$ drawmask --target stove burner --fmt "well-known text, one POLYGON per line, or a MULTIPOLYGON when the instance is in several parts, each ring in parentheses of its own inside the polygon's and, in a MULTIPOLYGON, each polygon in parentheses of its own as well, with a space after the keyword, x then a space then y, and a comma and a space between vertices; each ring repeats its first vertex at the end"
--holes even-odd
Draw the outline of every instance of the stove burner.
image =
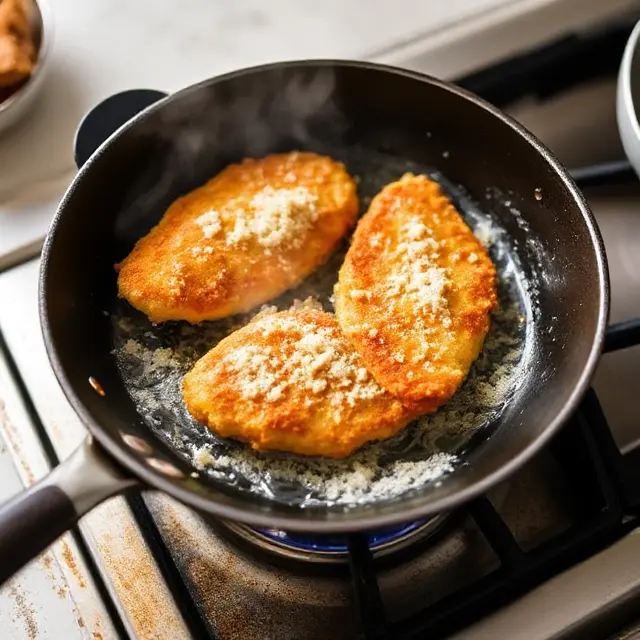
MULTIPOLYGON (((242 540, 281 557, 308 562, 332 564, 348 562, 348 548, 346 536, 330 535, 325 536, 299 533, 289 533, 281 530, 254 528, 244 524, 232 522, 223 522, 224 526, 242 540)), ((405 548, 412 544, 424 540, 439 530, 448 516, 440 515, 427 520, 416 521, 367 533, 366 536, 369 547, 375 557, 382 557, 405 548)))

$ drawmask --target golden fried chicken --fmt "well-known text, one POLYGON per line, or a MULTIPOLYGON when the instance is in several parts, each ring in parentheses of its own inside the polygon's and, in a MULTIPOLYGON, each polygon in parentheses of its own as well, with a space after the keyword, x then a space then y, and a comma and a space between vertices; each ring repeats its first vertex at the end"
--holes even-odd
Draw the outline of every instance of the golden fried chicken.
POLYGON ((117 266, 119 295, 145 314, 155 323, 171 320, 186 320, 193 323, 219 318, 249 310, 277 296, 300 282, 326 260, 355 221, 358 209, 355 183, 341 164, 328 157, 306 152, 292 152, 259 159, 251 159, 229 166, 207 183, 175 201, 154 228, 138 242, 130 254, 117 266))
POLYGON ((387 185, 372 201, 369 209, 359 222, 341 270, 335 290, 335 309, 340 326, 377 382, 406 405, 423 413, 431 412, 450 399, 464 379, 480 351, 490 325, 490 314, 497 304, 495 267, 484 248, 436 182, 424 176, 406 174, 398 181, 387 185))
POLYGON ((360 358, 339 329, 335 316, 316 308, 303 307, 270 314, 259 314, 252 322, 228 336, 198 361, 183 380, 183 398, 190 414, 222 437, 234 438, 248 443, 255 449, 285 451, 303 455, 343 458, 368 441, 387 438, 399 432, 414 416, 406 407, 380 388, 364 367, 360 358))

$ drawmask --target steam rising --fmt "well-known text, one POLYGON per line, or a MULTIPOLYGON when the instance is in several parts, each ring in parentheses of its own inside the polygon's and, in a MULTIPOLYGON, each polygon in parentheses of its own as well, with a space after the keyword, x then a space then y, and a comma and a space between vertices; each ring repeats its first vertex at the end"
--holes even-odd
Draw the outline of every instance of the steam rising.
POLYGON ((244 157, 259 157, 272 152, 311 148, 319 138, 339 140, 347 128, 347 120, 335 101, 336 76, 330 68, 297 70, 275 68, 266 72, 244 72, 224 82, 197 85, 177 95, 139 126, 143 139, 141 157, 135 163, 144 165, 142 172, 137 167, 116 223, 116 234, 121 255, 126 254, 137 239, 148 231, 178 194, 184 193, 200 185, 226 165, 244 157))

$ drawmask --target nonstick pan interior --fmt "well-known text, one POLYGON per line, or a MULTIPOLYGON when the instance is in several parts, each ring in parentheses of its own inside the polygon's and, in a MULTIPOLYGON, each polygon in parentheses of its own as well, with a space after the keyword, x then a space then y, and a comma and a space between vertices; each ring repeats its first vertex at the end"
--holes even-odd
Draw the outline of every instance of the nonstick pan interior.
MULTIPOLYGON (((275 66, 241 73, 187 90, 154 107, 105 145, 85 166, 61 206, 44 254, 42 288, 43 322, 53 364, 71 400, 103 445, 154 484, 218 515, 300 529, 350 529, 402 520, 449 508, 517 465, 548 437, 578 397, 594 365, 606 317, 606 278, 600 243, 584 202, 552 158, 527 135, 480 104, 436 83, 365 65, 310 63, 275 66), (426 172, 440 182, 490 250, 499 270, 501 306, 482 354, 461 390, 446 407, 385 443, 369 445, 346 461, 323 461, 279 454, 256 454, 242 445, 222 441, 189 418, 179 398, 179 379, 191 362, 249 316, 193 327, 179 322, 155 327, 116 296, 114 265, 154 223, 174 198, 201 183, 231 161, 292 149, 315 150, 343 161, 358 178, 362 209, 381 187, 406 171, 426 172), (103 399, 87 383, 89 375, 98 380, 107 393, 103 399), (163 477, 149 458, 169 462, 163 477), (127 447, 137 440, 122 436, 140 437, 148 447, 127 447)), ((272 303, 282 308, 311 294, 331 311, 330 295, 347 243, 324 266, 300 286, 272 303)))
MULTIPOLYGON (((367 446, 345 460, 332 460, 274 453, 257 453, 244 445, 221 439, 190 417, 181 398, 182 377, 192 364, 222 338, 248 321, 256 312, 195 326, 180 321, 155 326, 123 300, 116 301, 110 312, 113 330, 114 355, 124 383, 140 414, 155 434, 197 467, 200 476, 283 503, 305 507, 326 504, 350 505, 392 498, 436 479, 464 462, 473 435, 477 442, 488 436, 493 424, 526 377, 527 364, 532 356, 532 341, 526 342, 527 329, 532 334, 535 304, 531 294, 539 288, 534 244, 528 243, 522 248, 533 268, 528 276, 523 273, 522 262, 506 233, 491 216, 483 212, 433 167, 424 166, 355 146, 328 148, 312 144, 312 149, 343 161, 352 175, 358 176, 362 211, 381 188, 407 171, 426 173, 443 183, 480 237, 487 243, 500 274, 500 305, 482 353, 466 383, 447 406, 411 426, 393 439, 367 446)), ((283 309, 310 299, 321 303, 325 310, 333 311, 332 293, 348 244, 348 237, 331 259, 300 286, 264 306, 283 309)))

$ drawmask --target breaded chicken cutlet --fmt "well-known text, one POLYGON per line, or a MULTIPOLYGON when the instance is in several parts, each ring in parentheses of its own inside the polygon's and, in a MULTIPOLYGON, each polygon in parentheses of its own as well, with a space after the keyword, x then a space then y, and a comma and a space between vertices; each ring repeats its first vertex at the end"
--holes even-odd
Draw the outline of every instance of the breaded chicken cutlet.
POLYGON ((490 257, 437 183, 424 176, 406 174, 398 181, 387 185, 372 201, 368 210, 358 223, 335 288, 335 308, 339 324, 367 368, 379 384, 408 407, 426 413, 433 411, 450 399, 466 376, 473 362, 478 356, 490 325, 490 314, 497 307, 496 272, 490 257))
POLYGON ((319 309, 304 307, 266 315, 260 314, 250 323, 224 339, 196 363, 183 379, 183 398, 191 415, 219 435, 247 442, 255 449, 285 451, 303 455, 343 458, 368 441, 389 438, 408 424, 414 415, 397 400, 381 389, 365 368, 360 358, 341 332, 334 315, 319 309))
POLYGON ((156 323, 172 320, 186 320, 192 323, 220 318, 249 310, 277 296, 300 282, 326 260, 355 221, 358 211, 358 204, 355 184, 342 165, 328 157, 306 152, 292 152, 253 159, 229 166, 201 187, 177 199, 168 209, 160 221, 146 236, 139 240, 130 254, 117 266, 119 295, 156 323))

